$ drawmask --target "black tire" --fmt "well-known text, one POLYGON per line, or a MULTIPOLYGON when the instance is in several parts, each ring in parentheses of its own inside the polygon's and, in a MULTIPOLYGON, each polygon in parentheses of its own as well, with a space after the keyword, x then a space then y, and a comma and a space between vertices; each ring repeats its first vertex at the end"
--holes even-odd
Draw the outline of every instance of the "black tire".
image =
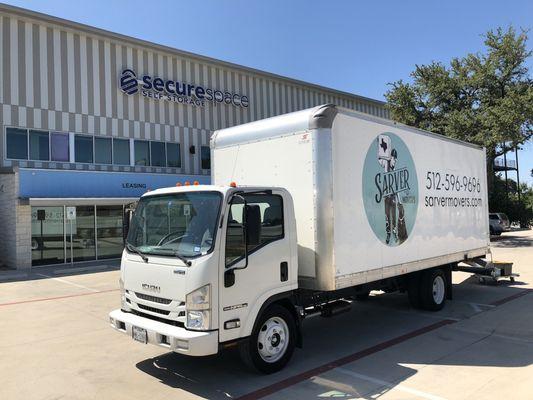
POLYGON ((240 342, 239 349, 241 358, 246 365, 262 373, 269 374, 279 371, 288 363, 293 354, 296 342, 296 324, 293 316, 285 307, 275 304, 266 309, 260 317, 250 337, 240 342), (265 323, 272 319, 283 320, 288 329, 286 336, 288 340, 284 353, 280 358, 272 362, 265 361, 259 351, 259 347, 260 343, 258 342, 260 331, 265 331, 265 323))
POLYGON ((430 311, 439 311, 444 307, 447 296, 447 286, 446 274, 438 268, 422 271, 420 286, 420 294, 421 308, 430 311), (434 289, 434 284, 439 285, 439 289, 434 289))
POLYGON ((368 291, 360 292, 358 293, 354 296, 357 301, 364 301, 368 300, 370 292, 370 291, 366 290, 368 291))
POLYGON ((408 278, 407 286, 408 298, 410 303, 412 307, 417 309, 421 308, 421 300, 420 289, 421 273, 416 272, 411 274, 408 278))

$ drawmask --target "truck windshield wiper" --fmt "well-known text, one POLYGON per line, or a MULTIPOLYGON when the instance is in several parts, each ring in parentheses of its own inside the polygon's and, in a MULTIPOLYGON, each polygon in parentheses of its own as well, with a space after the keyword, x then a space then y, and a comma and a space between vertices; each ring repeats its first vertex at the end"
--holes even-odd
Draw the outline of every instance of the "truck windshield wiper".
POLYGON ((148 261, 148 257, 136 247, 128 243, 126 243, 126 247, 129 251, 139 255, 146 264, 148 261))
POLYGON ((180 260, 185 263, 186 266, 191 266, 192 262, 183 256, 181 255, 176 251, 173 254, 180 260))

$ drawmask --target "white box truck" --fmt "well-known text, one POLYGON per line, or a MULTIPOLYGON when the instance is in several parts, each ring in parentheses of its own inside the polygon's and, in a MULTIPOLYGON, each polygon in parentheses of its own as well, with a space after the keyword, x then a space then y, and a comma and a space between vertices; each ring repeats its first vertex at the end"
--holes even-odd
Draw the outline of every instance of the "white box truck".
POLYGON ((364 300, 371 290, 406 292, 413 306, 438 311, 451 296, 451 273, 458 262, 485 256, 489 251, 489 237, 485 153, 480 147, 331 105, 325 105, 214 132, 211 142, 212 162, 212 185, 187 185, 150 191, 141 197, 131 221, 121 264, 121 308, 110 313, 111 326, 143 343, 152 343, 182 354, 194 356, 211 355, 226 347, 238 345, 243 359, 258 370, 267 373, 279 370, 289 361, 295 347, 302 347, 302 319, 312 314, 331 316, 348 309, 354 300, 364 300))

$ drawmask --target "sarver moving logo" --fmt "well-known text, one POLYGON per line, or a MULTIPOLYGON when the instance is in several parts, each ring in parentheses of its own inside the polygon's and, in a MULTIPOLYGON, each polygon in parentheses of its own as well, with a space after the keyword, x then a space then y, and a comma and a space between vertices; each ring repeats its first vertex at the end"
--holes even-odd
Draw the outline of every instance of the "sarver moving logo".
POLYGON ((418 183, 415 165, 408 148, 400 137, 390 132, 384 132, 375 138, 369 148, 364 163, 362 180, 363 184, 363 200, 368 221, 375 235, 387 246, 398 246, 408 240, 416 220, 418 204, 418 183))
POLYGON ((120 87, 123 92, 129 95, 133 95, 139 91, 138 82, 135 72, 130 69, 124 69, 121 74, 120 81, 120 87))

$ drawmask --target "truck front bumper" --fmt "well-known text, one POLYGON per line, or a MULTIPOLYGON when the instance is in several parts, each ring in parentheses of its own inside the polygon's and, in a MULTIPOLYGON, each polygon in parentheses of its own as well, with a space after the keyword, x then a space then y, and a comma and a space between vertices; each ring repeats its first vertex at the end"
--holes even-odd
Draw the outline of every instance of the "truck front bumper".
POLYGON ((218 331, 211 331, 205 332, 195 331, 191 331, 184 328, 156 321, 117 309, 111 312, 109 316, 111 326, 116 330, 132 337, 132 332, 133 326, 140 328, 145 329, 147 333, 147 343, 154 344, 178 353, 193 356, 206 356, 218 353, 218 331))

